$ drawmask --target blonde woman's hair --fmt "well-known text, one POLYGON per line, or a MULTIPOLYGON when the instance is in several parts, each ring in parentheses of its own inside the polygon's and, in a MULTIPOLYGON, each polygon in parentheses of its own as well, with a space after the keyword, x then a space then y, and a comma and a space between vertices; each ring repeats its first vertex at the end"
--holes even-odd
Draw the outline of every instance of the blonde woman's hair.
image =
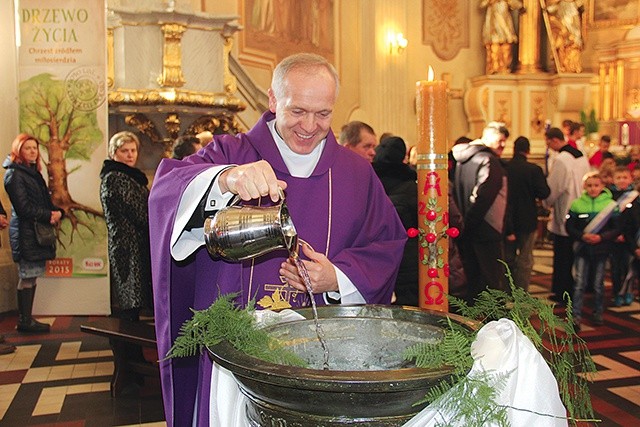
POLYGON ((108 155, 110 159, 113 159, 116 151, 126 143, 134 142, 139 150, 140 146, 140 142, 138 138, 134 133, 127 131, 122 131, 115 134, 110 138, 108 146, 108 155))

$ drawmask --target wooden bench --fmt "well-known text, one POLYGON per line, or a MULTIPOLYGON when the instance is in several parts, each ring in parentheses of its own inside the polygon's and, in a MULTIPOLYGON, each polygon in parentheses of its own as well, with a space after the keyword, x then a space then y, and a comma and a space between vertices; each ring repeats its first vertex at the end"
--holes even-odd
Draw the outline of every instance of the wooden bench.
POLYGON ((114 357, 114 371, 112 376, 110 388, 112 397, 118 397, 126 385, 137 382, 141 375, 159 378, 159 370, 157 364, 139 360, 139 353, 135 347, 157 348, 156 343, 155 329, 153 325, 142 321, 135 322, 117 318, 107 317, 89 322, 80 326, 81 331, 108 338, 114 357))

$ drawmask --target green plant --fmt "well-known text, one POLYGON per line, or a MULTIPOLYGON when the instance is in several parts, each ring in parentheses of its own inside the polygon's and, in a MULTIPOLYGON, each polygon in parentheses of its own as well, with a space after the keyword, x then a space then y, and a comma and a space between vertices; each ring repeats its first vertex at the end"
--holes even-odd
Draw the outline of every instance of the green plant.
POLYGON ((585 127, 585 132, 587 135, 589 134, 598 132, 599 124, 596 118, 595 110, 592 108, 588 115, 584 110, 580 112, 580 119, 582 123, 585 127))
POLYGON ((182 325, 180 334, 164 359, 193 356, 200 353, 205 347, 216 345, 226 340, 238 350, 254 357, 273 363, 294 366, 306 366, 305 362, 299 357, 284 347, 281 342, 272 337, 266 332, 256 326, 256 320, 252 313, 254 309, 253 301, 246 309, 238 308, 233 301, 235 294, 221 295, 210 307, 204 310, 193 310, 194 316, 182 325))

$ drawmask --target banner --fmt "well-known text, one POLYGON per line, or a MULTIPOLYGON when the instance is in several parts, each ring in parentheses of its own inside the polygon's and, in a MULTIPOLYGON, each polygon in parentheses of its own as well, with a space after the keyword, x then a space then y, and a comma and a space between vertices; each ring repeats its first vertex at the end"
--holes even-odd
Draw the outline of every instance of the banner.
POLYGON ((47 180, 54 204, 64 210, 64 217, 59 228, 57 258, 47 262, 46 277, 52 280, 42 280, 37 292, 41 304, 36 303, 34 310, 40 314, 98 314, 110 312, 106 227, 99 197, 99 171, 106 155, 108 116, 106 77, 106 0, 14 0, 17 29, 20 131, 35 135, 42 142, 43 174, 47 180), (49 292, 48 302, 42 297, 49 292))

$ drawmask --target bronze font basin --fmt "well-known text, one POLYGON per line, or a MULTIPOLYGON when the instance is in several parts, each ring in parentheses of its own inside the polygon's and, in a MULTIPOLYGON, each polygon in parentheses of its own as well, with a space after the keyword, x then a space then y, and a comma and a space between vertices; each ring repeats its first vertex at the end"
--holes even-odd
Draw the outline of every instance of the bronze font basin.
MULTIPOLYGON (((211 359, 233 373, 243 393, 248 397, 247 412, 249 423, 252 427, 319 426, 401 426, 427 405, 413 405, 422 399, 430 388, 449 376, 452 371, 447 367, 433 370, 418 368, 412 363, 403 360, 403 352, 407 347, 420 342, 437 342, 443 336, 443 325, 440 321, 446 317, 446 313, 409 307, 377 305, 332 305, 318 307, 318 314, 329 349, 329 370, 322 370, 323 352, 317 337, 311 308, 295 310, 307 319, 268 326, 265 329, 308 363, 309 369, 275 364, 246 355, 225 342, 208 348, 211 359)), ((477 324, 469 319, 449 314, 451 321, 470 329, 477 329, 477 324)))

